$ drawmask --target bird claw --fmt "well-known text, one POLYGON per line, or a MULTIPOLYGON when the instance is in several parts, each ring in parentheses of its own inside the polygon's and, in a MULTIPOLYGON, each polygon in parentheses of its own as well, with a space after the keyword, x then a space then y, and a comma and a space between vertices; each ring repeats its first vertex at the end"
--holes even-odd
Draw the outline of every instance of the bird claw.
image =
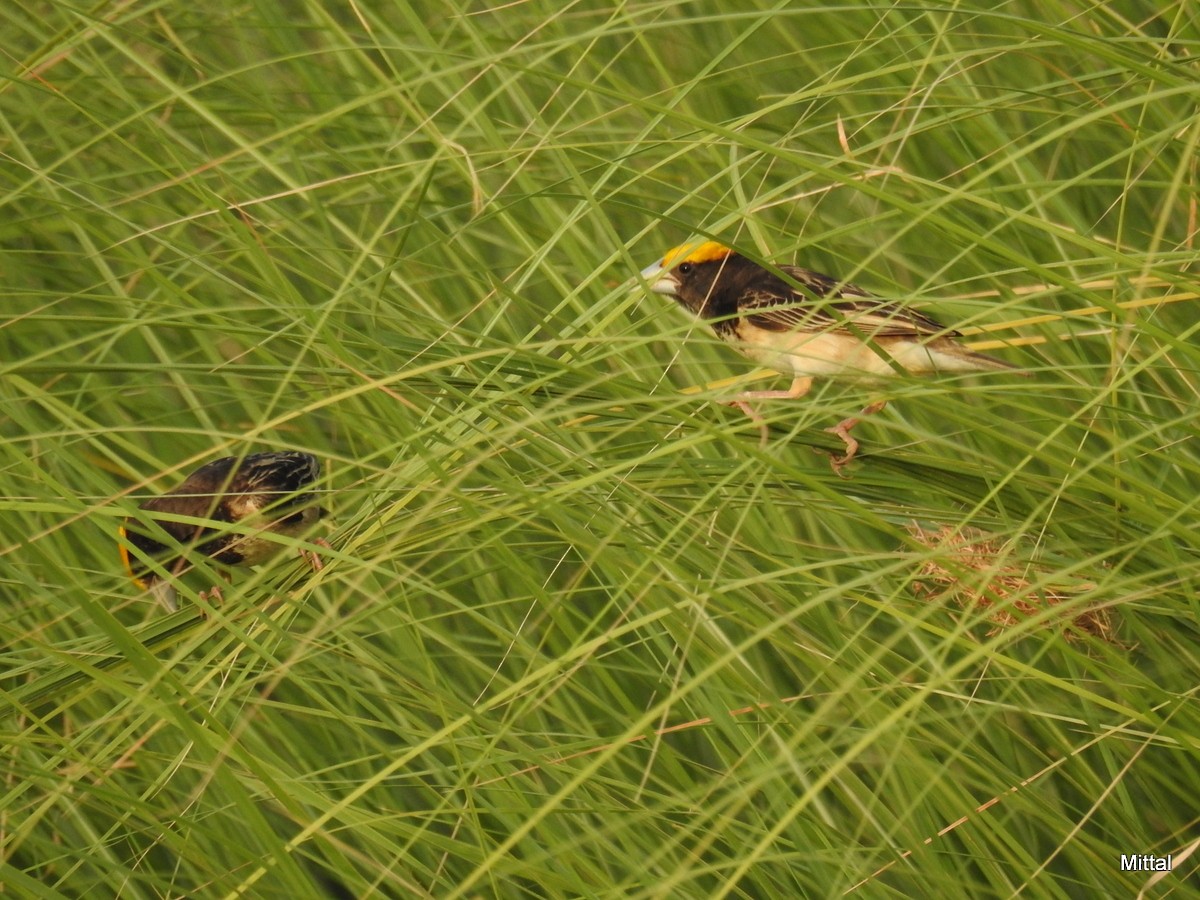
POLYGON ((886 401, 877 401, 866 406, 858 415, 844 419, 835 426, 823 430, 840 438, 845 446, 845 452, 840 456, 830 454, 830 461, 834 472, 841 478, 847 478, 843 473, 843 468, 855 458, 860 446, 859 442, 850 434, 851 430, 860 422, 863 417, 877 413, 886 406, 886 401))
MULTIPOLYGON (((324 564, 319 555, 316 551, 301 549, 299 552, 300 556, 311 568, 313 572, 319 572, 323 570, 324 564)), ((327 540, 318 537, 311 540, 311 543, 326 549, 333 550, 332 546, 327 540)))
POLYGON ((203 602, 213 605, 222 604, 224 600, 220 586, 213 586, 213 587, 198 594, 198 598, 203 602))
POLYGON ((208 590, 202 591, 197 595, 200 602, 199 609, 201 619, 208 620, 209 614, 206 605, 213 607, 224 604, 224 599, 220 586, 215 585, 208 590))
POLYGON ((743 398, 736 397, 729 400, 721 401, 723 405, 739 409, 746 415, 758 426, 760 433, 760 447, 766 448, 769 441, 769 429, 764 418, 743 398))
MULTIPOLYGON (((846 478, 843 469, 856 457, 860 444, 849 432, 865 417, 877 413, 886 406, 886 401, 876 401, 863 408, 857 416, 847 417, 836 425, 824 430, 841 438, 846 450, 842 455, 830 454, 830 461, 834 472, 841 478, 846 478)), ((726 405, 740 410, 759 426, 761 438, 759 446, 766 448, 769 441, 769 429, 765 420, 747 400, 751 399, 788 397, 793 399, 804 394, 807 390, 807 381, 799 380, 790 391, 746 393, 721 402, 726 405)))
POLYGON ((823 429, 828 433, 834 434, 842 440, 845 446, 845 452, 840 456, 834 453, 829 454, 830 463, 835 474, 842 479, 849 477, 842 471, 855 457, 860 446, 859 442, 850 434, 850 430, 858 423, 859 418, 847 418, 834 427, 823 429))

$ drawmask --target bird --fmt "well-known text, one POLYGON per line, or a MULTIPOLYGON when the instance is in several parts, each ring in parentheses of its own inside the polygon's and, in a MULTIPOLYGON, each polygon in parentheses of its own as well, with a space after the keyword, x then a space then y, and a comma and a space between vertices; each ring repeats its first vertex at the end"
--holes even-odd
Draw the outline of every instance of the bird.
MULTIPOLYGON (((327 511, 316 504, 311 488, 321 475, 321 465, 315 456, 302 451, 286 450, 220 458, 201 466, 170 491, 139 504, 148 517, 128 517, 119 528, 119 553, 126 572, 138 587, 149 591, 170 612, 176 611, 176 591, 163 573, 176 576, 189 569, 195 556, 203 556, 222 567, 258 565, 283 549, 282 543, 263 536, 264 532, 289 537, 303 536, 327 511), (159 518, 157 513, 210 520, 212 526, 159 518), (235 530, 222 530, 221 523, 240 526, 235 530)), ((323 567, 315 552, 299 551, 315 572, 323 567)), ((221 597, 219 587, 201 594, 202 599, 221 597)), ((318 538, 312 542, 328 548, 329 544, 318 538)))
MULTIPOLYGON (((717 336, 750 359, 793 378, 789 389, 745 391, 728 400, 760 425, 764 445, 768 437, 766 425, 749 401, 768 399, 799 399, 809 392, 816 377, 832 377, 872 381, 903 374, 955 373, 1016 370, 1017 366, 970 350, 959 343, 960 334, 924 314, 876 296, 855 285, 809 269, 781 264, 769 269, 715 240, 680 244, 640 273, 652 292, 673 297, 679 305, 709 324, 717 336)), ((881 411, 887 401, 872 402, 859 413, 826 430, 842 439, 845 453, 831 458, 836 473, 855 457, 860 445, 850 432, 861 418, 881 411)))

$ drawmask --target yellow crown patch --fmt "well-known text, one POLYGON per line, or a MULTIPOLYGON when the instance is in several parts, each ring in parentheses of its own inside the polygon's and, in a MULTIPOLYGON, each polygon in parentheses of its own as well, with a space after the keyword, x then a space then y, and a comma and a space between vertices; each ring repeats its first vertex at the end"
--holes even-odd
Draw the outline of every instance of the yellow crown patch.
POLYGON ((731 255, 733 251, 729 248, 717 242, 711 241, 685 243, 671 249, 665 254, 662 264, 663 269, 671 269, 680 264, 686 262, 697 264, 722 260, 731 255))

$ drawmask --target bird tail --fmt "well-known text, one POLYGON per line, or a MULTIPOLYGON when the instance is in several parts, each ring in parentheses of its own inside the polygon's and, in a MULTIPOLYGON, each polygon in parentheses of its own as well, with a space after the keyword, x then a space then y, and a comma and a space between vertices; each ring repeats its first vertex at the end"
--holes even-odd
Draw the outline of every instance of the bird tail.
POLYGON ((1030 374, 1019 366, 997 358, 970 350, 953 341, 937 343, 939 369, 955 371, 1007 371, 1026 376, 1030 374))

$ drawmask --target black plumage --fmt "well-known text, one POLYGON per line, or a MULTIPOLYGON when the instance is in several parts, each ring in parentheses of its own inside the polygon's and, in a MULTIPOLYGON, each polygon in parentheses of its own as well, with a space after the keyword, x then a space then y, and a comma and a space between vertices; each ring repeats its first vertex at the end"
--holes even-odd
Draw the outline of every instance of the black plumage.
MULTIPOLYGON (((138 506, 151 516, 152 526, 132 516, 122 525, 120 552, 128 573, 139 586, 152 590, 169 610, 175 609, 174 591, 161 573, 179 574, 191 567, 189 556, 203 556, 224 567, 255 565, 283 550, 282 544, 263 535, 267 533, 292 537, 302 537, 326 512, 308 489, 320 478, 321 465, 314 455, 299 451, 273 451, 215 460, 196 470, 175 488, 138 506), (212 524, 198 524, 157 517, 155 513, 209 520, 212 524), (219 523, 238 524, 238 530, 223 530, 219 523)), ((315 555, 305 557, 315 569, 321 566, 315 555)))

